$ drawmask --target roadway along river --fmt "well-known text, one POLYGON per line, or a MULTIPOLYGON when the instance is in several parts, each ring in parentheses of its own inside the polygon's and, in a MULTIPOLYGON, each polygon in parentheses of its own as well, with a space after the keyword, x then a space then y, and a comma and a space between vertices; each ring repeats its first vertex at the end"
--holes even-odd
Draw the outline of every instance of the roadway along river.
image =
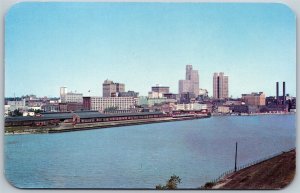
POLYGON ((164 184, 169 177, 174 174, 180 176, 182 182, 178 188, 196 188, 208 181, 217 177, 223 172, 234 167, 234 160, 235 142, 238 141, 238 165, 242 165, 269 155, 295 147, 296 126, 295 115, 265 115, 261 116, 228 116, 194 120, 122 127, 54 134, 17 135, 5 136, 5 176, 15 186, 22 188, 153 188, 160 183, 164 184))

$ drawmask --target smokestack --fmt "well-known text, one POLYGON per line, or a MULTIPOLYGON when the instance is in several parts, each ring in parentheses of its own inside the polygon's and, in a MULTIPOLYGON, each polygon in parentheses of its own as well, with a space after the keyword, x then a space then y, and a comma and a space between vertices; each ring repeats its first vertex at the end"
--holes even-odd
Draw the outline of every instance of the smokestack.
POLYGON ((286 97, 285 96, 285 82, 283 82, 283 102, 284 106, 286 101, 285 100, 286 97))
POLYGON ((279 82, 276 82, 276 98, 278 102, 279 99, 279 82))

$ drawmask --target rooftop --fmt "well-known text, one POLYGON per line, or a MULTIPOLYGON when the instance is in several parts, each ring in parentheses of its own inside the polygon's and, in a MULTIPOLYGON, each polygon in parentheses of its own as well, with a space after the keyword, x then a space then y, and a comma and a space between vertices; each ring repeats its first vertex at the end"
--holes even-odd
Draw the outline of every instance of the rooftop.
POLYGON ((129 116, 148 115, 156 115, 163 114, 160 112, 148 112, 134 113, 130 113, 110 114, 104 114, 100 113, 97 111, 79 111, 77 112, 70 112, 60 113, 62 112, 56 113, 45 113, 41 114, 42 116, 29 117, 27 116, 11 117, 7 117, 5 118, 5 122, 9 122, 28 121, 42 121, 46 120, 63 119, 70 119, 74 116, 72 115, 75 114, 79 116, 81 118, 105 118, 116 117, 129 116))

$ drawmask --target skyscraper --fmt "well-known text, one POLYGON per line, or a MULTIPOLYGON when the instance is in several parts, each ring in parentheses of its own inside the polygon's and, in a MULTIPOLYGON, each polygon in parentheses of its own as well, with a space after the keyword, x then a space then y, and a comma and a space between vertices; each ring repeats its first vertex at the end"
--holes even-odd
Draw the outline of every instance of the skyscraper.
POLYGON ((193 91, 196 97, 199 93, 199 79, 198 70, 193 70, 193 69, 192 65, 186 65, 186 80, 191 80, 191 84, 192 84, 191 88, 193 91))
POLYGON ((116 87, 116 91, 117 93, 124 92, 125 92, 125 84, 121 83, 115 83, 116 87))
POLYGON ((218 99, 223 99, 228 98, 228 76, 225 76, 223 72, 219 72, 221 73, 214 73, 213 78, 213 98, 218 99))
POLYGON ((102 85, 103 87, 103 97, 111 97, 112 92, 113 93, 116 93, 116 86, 113 81, 107 80, 106 79, 102 85))
POLYGON ((193 90, 193 85, 191 80, 179 80, 179 94, 188 93, 194 93, 193 90))
POLYGON ((192 93, 197 97, 199 93, 199 79, 198 70, 193 70, 193 69, 192 65, 186 65, 186 75, 185 80, 179 80, 179 94, 188 93, 192 93))
POLYGON ((60 87, 60 99, 62 103, 65 103, 66 101, 67 87, 60 87))
POLYGON ((103 97, 110 97, 115 96, 118 94, 116 93, 125 92, 125 84, 121 83, 114 83, 113 81, 109 80, 105 80, 102 86, 103 86, 103 97))

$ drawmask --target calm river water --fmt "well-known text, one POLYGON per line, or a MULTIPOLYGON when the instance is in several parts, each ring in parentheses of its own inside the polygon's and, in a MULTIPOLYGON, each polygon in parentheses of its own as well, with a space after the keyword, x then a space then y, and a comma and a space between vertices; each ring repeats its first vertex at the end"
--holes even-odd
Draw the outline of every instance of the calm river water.
POLYGON ((178 188, 196 188, 217 177, 223 172, 233 168, 234 162, 235 142, 238 141, 238 164, 242 165, 269 155, 295 147, 296 125, 295 115, 266 115, 262 116, 233 116, 213 117, 206 119, 151 124, 65 133, 5 136, 5 176, 15 186, 22 188, 154 188, 159 184, 164 184, 174 174, 180 176, 182 182, 178 188))

